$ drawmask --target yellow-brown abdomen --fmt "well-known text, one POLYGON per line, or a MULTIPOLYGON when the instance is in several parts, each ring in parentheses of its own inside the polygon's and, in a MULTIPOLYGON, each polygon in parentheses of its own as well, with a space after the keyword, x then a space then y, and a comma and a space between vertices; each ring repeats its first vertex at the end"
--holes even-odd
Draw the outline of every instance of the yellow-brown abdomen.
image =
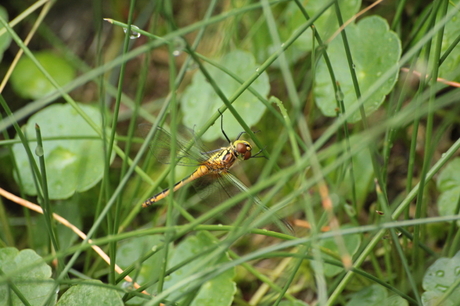
MULTIPOLYGON (((201 165, 189 176, 180 181, 175 184, 173 188, 174 192, 178 190, 187 184, 205 175, 209 174, 210 171, 206 165, 201 165)), ((170 188, 168 188, 148 199, 142 204, 142 207, 146 207, 151 205, 161 200, 167 196, 168 196, 170 192, 170 188)))

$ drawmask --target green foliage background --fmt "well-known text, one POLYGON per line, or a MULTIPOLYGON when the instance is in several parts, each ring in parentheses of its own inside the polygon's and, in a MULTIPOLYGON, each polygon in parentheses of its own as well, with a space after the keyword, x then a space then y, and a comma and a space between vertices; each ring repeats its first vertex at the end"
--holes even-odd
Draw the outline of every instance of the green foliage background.
MULTIPOLYGON (((113 1, 109 7, 102 1, 7 1, 0 10, 0 175, 0 305, 86 305, 91 304, 178 305, 460 305, 459 283, 460 217, 459 158, 459 65, 460 53, 459 1, 385 1, 375 6, 357 0, 229 1, 113 1), (221 130, 221 119, 225 133, 232 141, 240 134, 267 158, 248 159, 231 169, 242 192, 213 196, 210 189, 180 191, 145 209, 140 206, 148 198, 193 172, 193 168, 158 163, 154 157, 156 127, 164 127, 175 139, 190 138, 210 152, 228 144, 221 130), (7 191, 40 205, 44 215, 20 207, 7 191), (83 240, 55 220, 52 213, 60 214, 88 236, 83 240), (90 247, 97 245, 109 255, 109 265, 90 247), (287 231, 277 218, 289 221, 295 231, 287 231), (125 270, 120 275, 115 264, 125 270), (128 274, 134 282, 123 279, 128 274)), ((180 149, 173 144, 168 150, 180 149)))

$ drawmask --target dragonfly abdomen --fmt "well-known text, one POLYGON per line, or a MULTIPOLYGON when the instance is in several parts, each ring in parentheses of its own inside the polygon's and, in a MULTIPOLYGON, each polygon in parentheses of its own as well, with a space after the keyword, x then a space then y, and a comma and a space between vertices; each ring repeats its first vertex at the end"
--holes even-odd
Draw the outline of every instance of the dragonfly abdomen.
MULTIPOLYGON (((205 165, 200 165, 192 174, 185 178, 175 184, 173 190, 176 191, 178 190, 187 184, 201 177, 210 173, 210 172, 214 172, 214 169, 210 169, 209 167, 205 165)), ((168 196, 170 192, 170 188, 166 188, 166 189, 146 200, 142 205, 142 207, 146 207, 151 205, 161 200, 167 196, 168 196)))

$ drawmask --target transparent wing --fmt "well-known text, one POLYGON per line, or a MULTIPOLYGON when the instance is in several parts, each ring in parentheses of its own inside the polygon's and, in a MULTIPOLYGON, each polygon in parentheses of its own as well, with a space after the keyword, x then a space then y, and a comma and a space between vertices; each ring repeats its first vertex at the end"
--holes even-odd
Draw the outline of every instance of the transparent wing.
MULTIPOLYGON (((192 141, 191 145, 186 141, 178 137, 176 139, 176 155, 177 159, 176 164, 186 166, 197 166, 207 158, 207 155, 200 153, 200 150, 197 145, 196 140, 192 141)), ((152 153, 159 162, 166 164, 171 163, 171 134, 162 128, 158 127, 156 130, 150 145, 152 153)), ((148 124, 140 124, 139 127, 141 134, 145 137, 149 132, 152 126, 148 124)))
MULTIPOLYGON (((220 181, 228 181, 227 185, 231 184, 238 188, 240 192, 247 192, 248 189, 240 180, 230 173, 226 172, 228 173, 223 174, 221 177, 220 181)), ((291 224, 285 220, 278 217, 274 214, 273 222, 282 230, 287 229, 292 233, 294 232, 293 228, 291 224)), ((264 211, 270 211, 270 208, 269 208, 263 204, 261 200, 256 196, 252 196, 251 198, 255 204, 259 207, 264 211)))

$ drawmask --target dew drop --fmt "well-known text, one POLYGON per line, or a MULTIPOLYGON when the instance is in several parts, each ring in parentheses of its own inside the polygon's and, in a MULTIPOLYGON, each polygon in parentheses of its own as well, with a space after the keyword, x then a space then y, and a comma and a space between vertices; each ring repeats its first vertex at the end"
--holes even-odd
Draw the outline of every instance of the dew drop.
POLYGON ((284 48, 285 47, 285 43, 282 43, 281 46, 281 48, 284 48))
POLYGON ((436 287, 439 291, 444 292, 446 292, 448 289, 448 287, 440 284, 437 284, 436 287))
MULTIPOLYGON (((140 33, 135 31, 136 29, 139 30, 139 27, 135 26, 136 25, 131 25, 131 28, 130 39, 136 39, 140 37, 141 35, 140 33)), ((125 28, 123 29, 125 33, 127 33, 127 29, 125 28)))
POLYGON ((455 275, 460 275, 460 267, 456 267, 455 270, 455 275))
POLYGON ((182 38, 178 37, 174 39, 173 42, 172 41, 174 51, 172 52, 173 56, 177 57, 178 56, 182 54, 184 47, 185 49, 186 44, 184 40, 182 38))
POLYGON ((36 150, 35 148, 35 153, 37 156, 42 157, 44 155, 44 151, 42 146, 41 145, 37 145, 36 150))
POLYGON ((354 64, 352 64, 352 69, 356 69, 356 65, 354 64))
POLYGON ((121 288, 126 289, 133 289, 134 287, 133 288, 133 284, 132 282, 128 282, 126 281, 121 284, 121 288))
POLYGON ((198 64, 195 62, 191 62, 188 66, 187 70, 191 71, 195 70, 199 68, 198 64))
POLYGON ((444 271, 443 270, 440 270, 436 271, 436 276, 441 277, 445 276, 444 275, 444 271))

